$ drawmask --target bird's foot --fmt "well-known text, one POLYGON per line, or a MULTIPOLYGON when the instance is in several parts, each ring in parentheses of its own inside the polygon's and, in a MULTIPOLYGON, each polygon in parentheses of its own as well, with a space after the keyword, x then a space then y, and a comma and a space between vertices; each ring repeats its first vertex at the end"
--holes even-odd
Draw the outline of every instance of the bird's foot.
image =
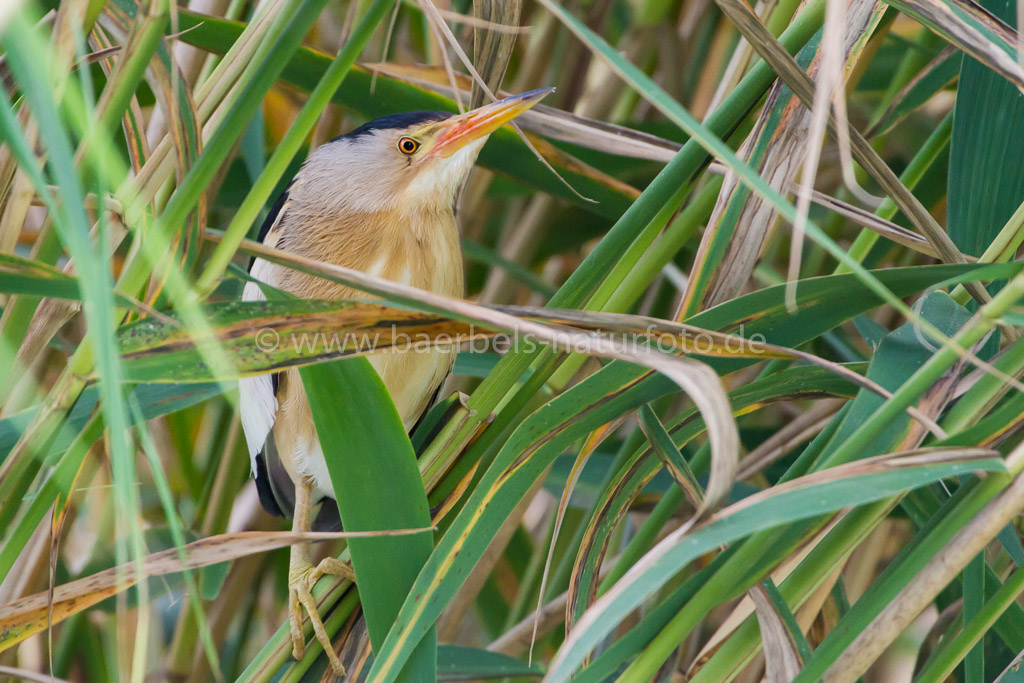
POLYGON ((305 563, 293 561, 289 569, 289 616, 292 645, 292 656, 299 661, 305 656, 305 642, 302 623, 302 609, 306 611, 312 624, 315 636, 327 654, 332 668, 337 675, 344 675, 344 669, 332 645, 319 613, 312 589, 322 576, 329 575, 355 580, 354 572, 349 565, 333 557, 326 557, 315 567, 305 563))

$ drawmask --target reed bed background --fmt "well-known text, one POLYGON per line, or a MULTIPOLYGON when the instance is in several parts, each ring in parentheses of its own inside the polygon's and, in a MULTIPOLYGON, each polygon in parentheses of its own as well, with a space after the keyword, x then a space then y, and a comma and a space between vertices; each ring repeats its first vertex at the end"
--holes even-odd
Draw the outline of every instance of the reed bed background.
POLYGON ((260 509, 236 412, 238 377, 301 364, 348 532, 414 529, 405 535, 318 536, 317 551, 354 562, 358 584, 325 577, 315 593, 351 680, 742 681, 1018 681, 1024 650, 1024 555, 1019 514, 1024 507, 1022 272, 1015 258, 1024 236, 1024 52, 1015 0, 763 0, 752 6, 738 0, 191 0, 25 0, 0 7, 0 676, 30 680, 332 680, 315 639, 300 662, 290 658, 286 607, 288 524, 260 509), (495 95, 554 85, 558 90, 512 129, 494 133, 458 200, 469 291, 462 303, 264 248, 248 240, 310 148, 386 112, 475 107, 495 95), (351 332, 387 335, 397 315, 433 343, 452 338, 466 342, 441 401, 408 439, 351 332), (236 302, 255 253, 368 292, 361 302, 236 302), (340 343, 266 346, 266 334, 340 335, 340 343))

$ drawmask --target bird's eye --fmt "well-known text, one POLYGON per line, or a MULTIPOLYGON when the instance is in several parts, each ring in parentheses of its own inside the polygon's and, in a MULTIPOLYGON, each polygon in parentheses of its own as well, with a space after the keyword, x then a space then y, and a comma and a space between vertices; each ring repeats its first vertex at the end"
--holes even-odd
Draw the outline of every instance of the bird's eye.
POLYGON ((409 137, 402 137, 398 143, 398 150, 404 154, 410 155, 416 152, 420 146, 419 142, 409 137))

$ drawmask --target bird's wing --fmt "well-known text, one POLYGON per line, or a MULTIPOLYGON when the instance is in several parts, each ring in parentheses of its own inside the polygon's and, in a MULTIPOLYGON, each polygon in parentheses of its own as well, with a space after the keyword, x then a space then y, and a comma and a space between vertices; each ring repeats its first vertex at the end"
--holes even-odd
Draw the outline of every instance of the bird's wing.
MULTIPOLYGON (((295 485, 280 459, 272 433, 278 410, 278 374, 266 374, 239 379, 239 413, 250 457, 252 471, 261 505, 272 515, 290 517, 294 509, 295 485)), ((282 223, 286 213, 290 190, 297 181, 293 181, 276 201, 265 219, 257 241, 275 247, 281 234, 282 223)), ((312 525, 314 531, 340 531, 341 525, 336 504, 326 499, 312 525)), ((268 276, 271 264, 264 260, 252 258, 248 270, 255 280, 270 284, 268 276)), ((267 298, 257 282, 247 282, 243 290, 242 301, 261 301, 267 298)))
POLYGON ((269 374, 239 379, 239 409, 243 431, 248 447, 252 470, 256 472, 256 456, 263 450, 276 418, 278 403, 273 378, 269 374))
MULTIPOLYGON (((239 379, 239 410, 241 422, 260 499, 265 509, 273 514, 280 515, 292 506, 280 485, 280 476, 288 477, 273 447, 271 431, 276 419, 278 409, 277 392, 277 375, 267 374, 239 379)), ((286 189, 277 200, 262 225, 259 235, 259 241, 270 244, 276 243, 276 232, 284 216, 289 193, 286 189)), ((251 259, 248 272, 257 280, 265 281, 270 264, 262 259, 251 259)), ((261 301, 266 299, 262 289, 254 282, 247 282, 243 290, 242 301, 261 301)))

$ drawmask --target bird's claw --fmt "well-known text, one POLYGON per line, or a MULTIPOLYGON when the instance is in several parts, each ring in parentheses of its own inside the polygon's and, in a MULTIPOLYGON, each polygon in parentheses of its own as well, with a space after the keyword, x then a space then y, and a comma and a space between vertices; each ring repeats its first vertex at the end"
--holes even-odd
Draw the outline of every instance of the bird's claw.
POLYGON ((292 655, 297 660, 301 660, 305 654, 305 640, 302 623, 302 611, 304 607, 312 625, 315 636, 327 654, 332 668, 337 675, 342 676, 345 670, 333 647, 320 616, 312 590, 321 577, 328 575, 337 576, 354 581, 354 573, 350 566, 335 558, 329 557, 324 559, 315 567, 308 564, 293 562, 289 569, 289 618, 292 643, 292 655))

